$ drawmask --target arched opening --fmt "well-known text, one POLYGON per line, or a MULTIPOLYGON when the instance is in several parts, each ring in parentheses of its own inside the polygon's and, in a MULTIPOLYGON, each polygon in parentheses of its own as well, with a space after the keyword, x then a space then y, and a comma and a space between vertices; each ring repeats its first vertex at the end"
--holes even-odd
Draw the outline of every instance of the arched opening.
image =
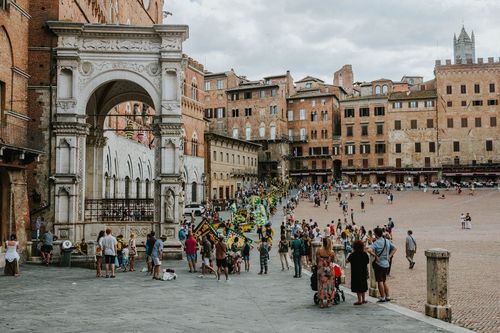
POLYGON ((126 176, 125 179, 124 186, 125 184, 124 193, 125 199, 129 199, 130 197, 130 188, 131 182, 130 177, 126 176))
POLYGON ((146 179, 145 182, 145 198, 148 199, 150 198, 150 183, 149 179, 146 179))
POLYGON ((136 178, 136 198, 139 199, 140 199, 142 194, 141 191, 141 182, 139 178, 136 178))
POLYGON ((197 186, 198 186, 196 182, 193 182, 191 188, 191 202, 193 203, 197 202, 197 186))

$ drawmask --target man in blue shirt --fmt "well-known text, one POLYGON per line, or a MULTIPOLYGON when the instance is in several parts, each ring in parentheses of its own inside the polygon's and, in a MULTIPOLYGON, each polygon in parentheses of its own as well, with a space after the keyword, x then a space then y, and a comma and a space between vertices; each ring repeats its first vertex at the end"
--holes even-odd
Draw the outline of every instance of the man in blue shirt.
POLYGON ((152 257, 154 268, 153 279, 160 280, 161 278, 161 262, 163 255, 164 242, 166 241, 167 237, 163 234, 159 240, 158 238, 154 244, 152 252, 152 257))
POLYGON ((397 250, 390 240, 384 238, 382 229, 377 227, 374 230, 376 241, 367 248, 368 253, 375 257, 375 259, 372 264, 373 266, 374 272, 381 298, 379 300, 380 303, 390 301, 389 290, 386 281, 387 274, 390 266, 390 260, 393 256, 397 250))

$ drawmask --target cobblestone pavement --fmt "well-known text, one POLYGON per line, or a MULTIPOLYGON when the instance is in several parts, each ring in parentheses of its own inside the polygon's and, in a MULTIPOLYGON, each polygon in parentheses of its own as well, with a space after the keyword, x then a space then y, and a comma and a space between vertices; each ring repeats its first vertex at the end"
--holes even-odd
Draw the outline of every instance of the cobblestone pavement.
POLYGON ((365 332, 438 332, 461 331, 458 327, 435 320, 424 321, 390 308, 372 303, 358 307, 352 305, 354 297, 347 295, 346 302, 328 309, 320 309, 313 304, 313 293, 310 289, 309 278, 293 279, 292 270, 283 272, 275 248, 271 253, 270 274, 261 276, 257 275, 258 256, 256 250, 252 252, 252 272, 231 276, 231 280, 218 282, 212 277, 198 278, 197 274, 188 274, 186 261, 167 261, 167 266, 175 269, 179 276, 175 281, 152 281, 150 277, 140 272, 118 273, 116 279, 96 279, 93 271, 85 269, 32 266, 22 266, 20 278, 0 276, 0 314, 1 332, 192 332, 196 331, 209 332, 223 331, 240 332, 305 332, 318 331, 365 332))
MULTIPOLYGON (((393 261, 393 266, 389 280, 391 295, 395 302, 416 311, 423 312, 426 299, 426 259, 423 250, 438 247, 451 251, 450 264, 449 298, 452 309, 452 322, 478 332, 500 332, 500 291, 498 284, 500 269, 497 258, 500 251, 500 190, 479 190, 473 197, 464 193, 458 195, 454 192, 446 192, 446 198, 442 200, 428 192, 415 191, 395 192, 395 202, 391 205, 386 204, 386 196, 374 194, 369 190, 363 199, 357 195, 349 203, 349 209, 354 208, 354 219, 357 224, 364 225, 366 229, 386 224, 388 217, 392 217, 395 222, 394 238, 398 251, 393 261), (405 258, 404 242, 407 229, 412 229, 418 245, 418 251, 415 257, 416 265, 413 270, 408 270, 408 263, 405 258), (460 212, 472 214, 472 230, 462 230, 459 221, 460 212), (362 199, 366 204, 366 212, 362 213, 359 206, 362 199), (369 204, 369 194, 374 196, 374 205, 369 204)), ((302 200, 296 212, 296 217, 300 219, 313 217, 319 224, 325 225, 333 219, 343 218, 341 210, 332 196, 327 212, 323 207, 316 208, 307 200, 302 200)))

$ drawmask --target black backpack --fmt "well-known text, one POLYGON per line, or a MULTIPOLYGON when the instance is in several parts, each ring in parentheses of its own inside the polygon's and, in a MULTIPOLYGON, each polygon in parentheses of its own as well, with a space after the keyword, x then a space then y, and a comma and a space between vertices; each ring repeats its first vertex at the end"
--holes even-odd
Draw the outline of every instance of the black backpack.
POLYGON ((288 251, 288 243, 285 241, 280 241, 279 246, 279 252, 282 253, 287 253, 288 251))

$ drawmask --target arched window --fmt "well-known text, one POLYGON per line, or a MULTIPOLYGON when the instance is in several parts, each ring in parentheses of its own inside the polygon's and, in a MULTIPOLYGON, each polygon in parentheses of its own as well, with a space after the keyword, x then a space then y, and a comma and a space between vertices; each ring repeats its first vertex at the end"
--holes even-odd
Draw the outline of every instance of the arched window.
POLYGON ((265 127, 264 123, 261 123, 259 129, 259 134, 260 138, 264 138, 265 136, 265 127))
POLYGON ((196 84, 194 83, 192 83, 191 86, 191 98, 194 100, 198 100, 198 89, 196 84))
POLYGON ((233 138, 238 139, 239 134, 238 133, 238 128, 233 128, 232 135, 233 138))
POLYGON ((196 132, 194 133, 193 133, 191 141, 191 155, 194 156, 198 156, 198 145, 197 136, 196 132))
POLYGON ((388 86, 387 85, 383 85, 382 89, 382 93, 385 94, 389 93, 388 92, 388 86))
POLYGON ((125 199, 129 199, 130 197, 130 179, 127 175, 125 178, 125 199))
POLYGON ((191 200, 193 203, 197 202, 197 183, 195 182, 192 183, 191 195, 191 197, 192 195, 191 200))
POLYGON ((377 95, 381 94, 381 87, 377 85, 375 88, 375 94, 377 95))
POLYGON ((251 129, 250 125, 247 125, 245 129, 245 136, 246 140, 251 140, 251 129))
POLYGON ((118 189, 118 182, 116 176, 113 176, 113 198, 117 199, 118 189))
POLYGON ((137 199, 141 198, 141 182, 139 178, 137 178, 136 181, 136 197, 137 199))
POLYGON ((150 195, 150 183, 149 179, 146 179, 145 182, 145 198, 148 199, 149 199, 150 195))
POLYGON ((270 138, 271 140, 275 140, 276 138, 276 127, 275 125, 271 125, 270 130, 270 138))
POLYGON ((110 191, 110 178, 107 172, 106 171, 104 178, 105 176, 105 188, 104 195, 105 199, 109 199, 110 197, 111 192, 110 191))

